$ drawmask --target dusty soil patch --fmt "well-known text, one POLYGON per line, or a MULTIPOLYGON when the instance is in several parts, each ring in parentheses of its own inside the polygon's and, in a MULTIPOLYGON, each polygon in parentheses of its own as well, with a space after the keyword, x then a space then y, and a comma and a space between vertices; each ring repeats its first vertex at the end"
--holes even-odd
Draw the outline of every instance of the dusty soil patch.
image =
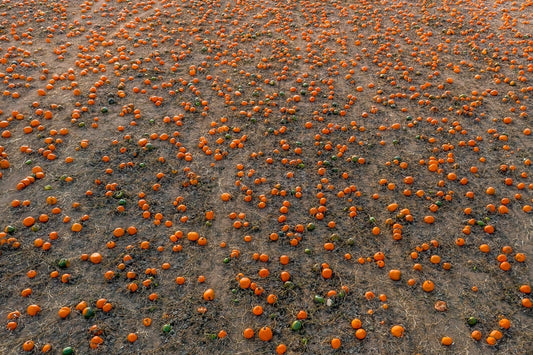
POLYGON ((242 354, 303 353, 526 353, 533 349, 531 305, 532 205, 531 73, 532 65, 531 2, 451 1, 312 2, 306 1, 8 1, 0 3, 0 71, 4 93, 0 98, 0 220, 4 231, 0 235, 0 320, 0 354, 42 351, 70 353, 242 354), (367 336, 359 340, 351 324, 358 317, 367 336), (273 339, 262 342, 258 331, 268 325, 273 339), (394 324, 405 327, 403 338, 390 335, 394 324), (42 310, 32 317, 26 309, 34 303, 42 310), (212 288, 215 300, 203 300, 204 290, 212 288), (398 282, 388 277, 392 269, 402 271, 398 282), (72 312, 62 320, 57 311, 68 306, 72 312), (87 260, 94 252, 102 255, 99 264, 87 260), (341 339, 340 350, 332 349, 332 338, 341 339), (255 330, 251 340, 242 336, 246 328, 255 330), (440 344, 444 336, 454 339, 450 347, 440 344), (432 291, 422 289, 428 279, 435 285, 432 291), (446 301, 446 310, 435 309, 437 301, 446 301), (481 331, 481 340, 471 338, 474 330, 481 331), (255 305, 263 308, 262 315, 253 314, 255 305))

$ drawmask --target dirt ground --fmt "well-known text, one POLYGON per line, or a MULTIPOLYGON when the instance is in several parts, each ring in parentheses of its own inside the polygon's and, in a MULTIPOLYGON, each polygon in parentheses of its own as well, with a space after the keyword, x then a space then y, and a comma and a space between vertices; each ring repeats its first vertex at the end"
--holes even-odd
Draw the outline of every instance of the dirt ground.
POLYGON ((533 56, 532 1, 414 1, 172 0, 20 1, 0 0, 0 76, 4 90, 0 99, 0 303, 0 353, 153 354, 357 354, 525 354, 533 352, 531 297, 533 241, 533 186, 531 125, 533 56), (390 334, 396 324, 405 328, 401 338, 390 334), (390 279, 390 270, 400 270, 400 280, 390 279), (214 290, 214 300, 204 299, 206 289, 214 290), (351 324, 359 318, 364 337, 351 324), (62 319, 58 313, 63 306, 72 311, 62 319), (427 280, 434 282, 434 290, 423 290, 427 280), (250 340, 243 335, 249 327, 254 333, 250 340), (437 310, 438 301, 445 301, 445 309, 437 310), (32 305, 41 309, 31 316, 32 305))

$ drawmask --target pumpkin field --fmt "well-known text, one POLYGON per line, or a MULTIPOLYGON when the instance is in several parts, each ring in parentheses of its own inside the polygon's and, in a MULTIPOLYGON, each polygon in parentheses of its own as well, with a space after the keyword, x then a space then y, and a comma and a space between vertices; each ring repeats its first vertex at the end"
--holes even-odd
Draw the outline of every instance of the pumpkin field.
POLYGON ((532 268, 533 246, 533 0, 485 0, 0 0, 0 354, 533 354, 532 268))

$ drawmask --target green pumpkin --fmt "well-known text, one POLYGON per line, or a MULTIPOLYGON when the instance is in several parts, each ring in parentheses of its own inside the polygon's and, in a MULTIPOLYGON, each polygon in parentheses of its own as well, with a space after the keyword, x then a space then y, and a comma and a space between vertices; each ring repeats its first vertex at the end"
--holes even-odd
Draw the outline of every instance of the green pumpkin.
POLYGON ((88 319, 94 317, 95 313, 94 309, 90 307, 88 307, 83 310, 83 314, 84 318, 88 319))
POLYGON ((474 317, 470 317, 467 319, 467 323, 471 326, 473 326, 477 324, 478 322, 478 320, 474 317))
POLYGON ((293 331, 297 331, 301 329, 302 327, 302 322, 298 320, 294 321, 291 325, 291 328, 293 331))
POLYGON ((325 301, 324 297, 317 295, 315 295, 314 298, 314 302, 319 303, 324 303, 325 301))
POLYGON ((62 258, 58 261, 57 266, 63 269, 68 268, 70 264, 70 261, 66 258, 62 258))

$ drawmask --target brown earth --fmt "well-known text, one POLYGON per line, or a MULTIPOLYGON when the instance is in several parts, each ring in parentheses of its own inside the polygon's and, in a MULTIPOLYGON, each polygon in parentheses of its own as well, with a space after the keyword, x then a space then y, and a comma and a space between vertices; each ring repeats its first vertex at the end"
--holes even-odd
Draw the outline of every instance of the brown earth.
POLYGON ((49 343, 52 353, 89 353, 224 354, 273 354, 284 343, 288 353, 523 354, 533 351, 532 312, 522 285, 531 285, 533 182, 531 178, 531 74, 533 70, 532 2, 493 1, 214 1, 2 1, 0 7, 0 71, 4 86, 0 102, 1 203, 0 308, 0 354, 24 353, 23 344, 31 339, 37 354, 49 343), (359 317, 367 337, 357 340, 350 321, 359 317), (76 307, 83 300, 96 312, 86 319, 76 307), (274 331, 271 341, 259 340, 258 331, 266 325, 274 331), (188 232, 196 232, 208 242, 203 246, 187 239, 188 232), (307 313, 300 330, 290 329, 302 309, 307 313), (136 233, 114 237, 115 228, 136 227, 136 233), (405 327, 403 338, 390 335, 393 324, 405 327), (95 306, 103 297, 113 306, 107 313, 95 306), (103 260, 96 265, 83 257, 99 252, 103 260), (208 287, 215 291, 215 300, 207 301, 201 297, 208 287), (487 339, 494 329, 503 336, 490 346, 487 339), (253 287, 242 290, 238 280, 248 276, 253 287), (388 278, 391 269, 402 270, 399 282, 388 278), (35 317, 26 312, 32 303, 42 308, 35 317), (63 320, 57 313, 65 305, 73 311, 63 320), (436 285, 430 293, 421 289, 425 279, 436 285), (434 306, 437 301, 446 301, 447 310, 439 313, 434 306), (252 340, 242 337, 246 327, 256 331, 252 340), (444 335, 453 338, 452 346, 440 345, 444 335), (510 319, 511 328, 501 329, 499 320, 510 319), (340 338, 341 349, 332 349, 331 339, 340 338), (334 272, 329 279, 321 275, 325 266, 334 272), (261 305, 264 314, 254 316, 252 308, 261 305), (480 341, 471 338, 474 329, 483 333, 480 341), (139 338, 132 344, 126 338, 131 332, 139 338), (291 280, 283 282, 281 272, 288 271, 291 280), (267 268, 270 276, 259 277, 260 269, 267 268), (267 295, 275 295, 278 301, 269 305, 267 295), (90 343, 98 333, 104 343, 90 343), (289 256, 289 264, 279 262, 282 255, 289 256), (71 229, 75 223, 82 224, 79 233, 71 229), (482 244, 488 244, 490 252, 479 251, 482 244), (38 221, 23 225, 29 215, 38 221), (115 274, 108 280, 103 276, 108 270, 115 274), (60 280, 68 272, 68 283, 60 280))

